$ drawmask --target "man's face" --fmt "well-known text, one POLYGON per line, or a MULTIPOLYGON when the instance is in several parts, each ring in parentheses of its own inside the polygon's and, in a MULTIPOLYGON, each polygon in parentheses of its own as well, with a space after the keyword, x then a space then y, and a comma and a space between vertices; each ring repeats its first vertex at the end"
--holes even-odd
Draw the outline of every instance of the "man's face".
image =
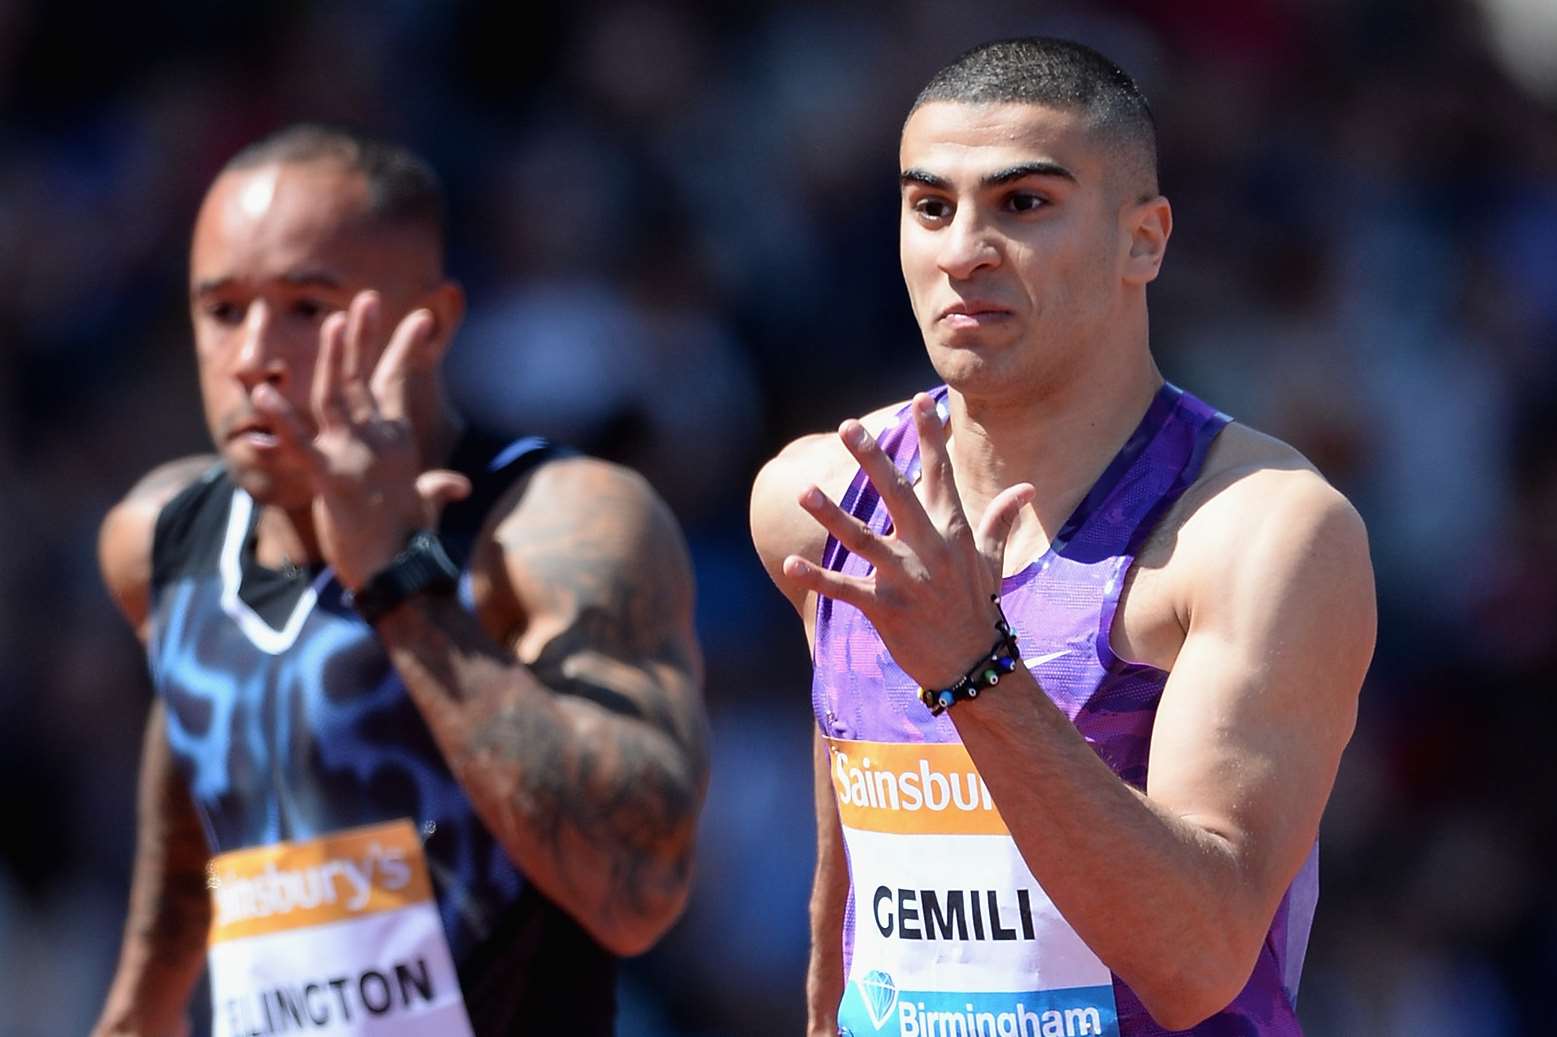
POLYGON ((1119 174, 1110 178, 1106 151, 1088 135, 1082 115, 1029 104, 973 105, 941 102, 923 105, 907 120, 900 144, 901 198, 900 258, 912 305, 936 371, 956 388, 983 393, 1022 389, 1056 376, 1106 334, 1123 298, 1120 268, 1131 244, 1123 215, 1136 199, 1125 195, 1119 174))
POLYGON ((430 238, 406 230, 380 227, 365 219, 368 187, 360 175, 333 160, 279 163, 226 172, 212 185, 197 219, 191 251, 190 299, 202 395, 208 428, 235 481, 258 501, 295 510, 312 499, 301 457, 281 445, 270 426, 255 411, 250 394, 269 381, 311 427, 309 400, 321 322, 332 312, 346 307, 357 292, 371 287, 382 294, 383 327, 391 328, 439 278, 430 238))

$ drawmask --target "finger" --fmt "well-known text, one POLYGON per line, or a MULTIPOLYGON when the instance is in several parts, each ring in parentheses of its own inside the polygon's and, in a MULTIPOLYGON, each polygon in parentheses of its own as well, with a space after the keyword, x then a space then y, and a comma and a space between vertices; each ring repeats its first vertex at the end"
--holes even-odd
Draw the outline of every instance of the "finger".
POLYGON ((291 448, 304 458, 311 471, 320 471, 322 464, 322 459, 313 445, 314 430, 305 419, 304 415, 291 405, 273 385, 266 383, 257 386, 251 397, 256 410, 266 418, 273 433, 284 447, 291 448))
POLYGON ((893 564, 897 559, 891 545, 854 516, 844 511, 813 485, 799 496, 799 504, 844 547, 879 569, 893 564))
POLYGON ((341 388, 345 330, 347 325, 347 313, 337 312, 329 315, 321 325, 319 335, 320 343, 311 390, 311 405, 317 425, 322 429, 346 425, 349 418, 341 388))
POLYGON ((942 538, 916 496, 910 483, 881 449, 860 422, 851 419, 840 425, 839 436, 846 448, 856 458, 888 510, 897 537, 918 551, 923 552, 942 538))
POLYGON ((365 289, 354 297, 348 310, 341 367, 341 392, 348 411, 355 421, 366 421, 375 415, 376 407, 367 386, 367 358, 377 354, 381 321, 381 301, 377 292, 365 289))
POLYGON ((436 323, 431 312, 423 308, 413 311, 401 320, 373 373, 370 388, 380 413, 388 420, 401 420, 406 416, 410 384, 418 357, 432 340, 432 333, 436 323))
POLYGON ((415 480, 415 489, 422 502, 428 528, 436 525, 438 517, 447 505, 466 498, 472 491, 472 484, 469 478, 458 472, 439 469, 421 473, 415 480))
POLYGON ((1017 516, 1034 498, 1036 491, 1031 483, 1019 483, 1000 492, 984 512, 975 535, 975 543, 997 582, 1003 575, 1005 549, 1017 516))
POLYGON ((965 519, 952 468, 944 428, 937 412, 935 400, 928 393, 918 393, 911 404, 920 446, 923 501, 928 514, 941 518, 940 526, 945 529, 955 519, 965 519))
POLYGON ((825 569, 799 556, 792 555, 785 557, 781 569, 787 577, 806 590, 849 604, 868 614, 875 602, 874 581, 868 578, 855 577, 825 569))

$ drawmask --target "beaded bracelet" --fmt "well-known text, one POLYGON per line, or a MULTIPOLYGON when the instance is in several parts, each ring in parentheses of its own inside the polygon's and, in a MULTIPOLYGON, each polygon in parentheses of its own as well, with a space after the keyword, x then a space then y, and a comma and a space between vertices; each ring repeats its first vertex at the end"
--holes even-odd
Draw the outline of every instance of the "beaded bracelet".
POLYGON ((1001 676, 1014 671, 1019 655, 1017 636, 1005 617, 997 595, 992 594, 991 599, 996 609, 998 618, 995 624, 998 636, 988 653, 971 667, 967 673, 950 687, 939 690, 919 688, 919 698, 934 716, 939 716, 956 703, 968 699, 976 698, 981 692, 998 684, 1001 676))

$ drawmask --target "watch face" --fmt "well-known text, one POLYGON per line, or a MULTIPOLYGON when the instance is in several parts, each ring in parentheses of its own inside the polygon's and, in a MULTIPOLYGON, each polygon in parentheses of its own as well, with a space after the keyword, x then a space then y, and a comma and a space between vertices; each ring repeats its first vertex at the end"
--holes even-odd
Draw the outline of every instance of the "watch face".
POLYGON ((391 570, 399 569, 404 575, 402 583, 407 594, 430 590, 451 590, 457 585, 459 570, 451 561, 438 538, 429 532, 417 532, 411 539, 406 549, 391 570))
POLYGON ((419 552, 436 567, 438 571, 452 583, 457 583, 460 575, 459 567, 450 559, 439 538, 431 532, 419 532, 412 538, 419 552))

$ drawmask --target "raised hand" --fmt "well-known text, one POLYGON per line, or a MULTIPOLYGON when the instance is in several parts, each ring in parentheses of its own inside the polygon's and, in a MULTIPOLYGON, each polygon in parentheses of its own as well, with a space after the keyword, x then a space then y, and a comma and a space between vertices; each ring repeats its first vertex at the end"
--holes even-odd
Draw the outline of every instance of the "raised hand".
POLYGON ((922 483, 920 496, 860 423, 851 419, 840 426, 839 437, 877 490, 892 519, 893 533, 880 535, 833 503, 814 484, 802 493, 798 503, 844 546, 872 565, 874 571, 864 578, 830 571, 794 554, 784 559, 784 574, 806 588, 857 607, 871 620, 897 664, 921 686, 936 689, 952 685, 993 644, 997 613, 990 599, 998 591, 1006 544, 1017 514, 1035 495, 1031 484, 1021 483, 1002 490, 987 507, 976 530, 971 527, 957 492, 945 435, 932 398, 921 392, 911 404, 920 444, 922 483))
POLYGON ((415 377, 426 376, 437 361, 432 313, 419 308, 401 320, 385 345, 382 339, 381 301, 375 291, 358 292, 347 310, 332 314, 321 324, 308 421, 268 382, 253 390, 255 407, 273 419, 278 436, 305 459, 314 490, 313 519, 321 550, 343 585, 355 589, 392 560, 415 529, 432 527, 443 505, 470 493, 469 481, 459 473, 443 470, 422 471, 418 442, 409 417, 408 403, 415 377))

